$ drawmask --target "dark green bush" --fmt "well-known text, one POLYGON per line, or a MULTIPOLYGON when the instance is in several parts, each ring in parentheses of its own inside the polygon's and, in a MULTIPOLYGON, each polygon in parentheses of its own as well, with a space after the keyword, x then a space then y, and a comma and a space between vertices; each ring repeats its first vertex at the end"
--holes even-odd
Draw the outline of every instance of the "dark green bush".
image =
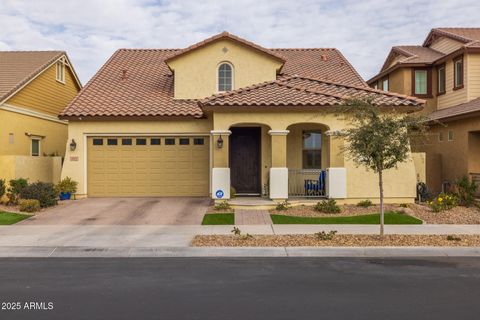
POLYGON ((36 212, 40 210, 40 204, 39 200, 35 199, 20 199, 19 202, 20 211, 22 212, 26 212, 31 213, 36 212))
POLYGON ((23 199, 37 199, 40 203, 41 208, 53 206, 57 204, 57 194, 54 187, 54 184, 41 182, 33 183, 22 189, 20 196, 23 199))
POLYGON ((0 199, 2 198, 6 191, 5 179, 4 181, 4 179, 0 179, 0 199))
POLYGON ((372 206, 373 204, 370 200, 366 199, 366 200, 361 201, 357 203, 357 206, 360 207, 366 207, 364 208, 372 206))
POLYGON ((7 190, 8 204, 13 205, 17 205, 20 198, 20 194, 24 188, 28 186, 28 182, 26 179, 20 178, 18 179, 13 179, 9 181, 9 186, 7 190))
POLYGON ((458 198, 458 201, 461 206, 470 206, 474 204, 475 200, 475 195, 478 187, 474 181, 470 181, 467 176, 463 176, 462 178, 458 179, 455 183, 455 193, 458 198))
POLYGON ((319 202, 314 206, 314 210, 324 213, 340 213, 341 211, 340 207, 337 205, 335 200, 333 199, 329 199, 328 201, 322 200, 324 201, 319 202))
POLYGON ((280 203, 277 204, 275 209, 278 211, 288 210, 291 206, 289 202, 286 199, 284 202, 280 203))

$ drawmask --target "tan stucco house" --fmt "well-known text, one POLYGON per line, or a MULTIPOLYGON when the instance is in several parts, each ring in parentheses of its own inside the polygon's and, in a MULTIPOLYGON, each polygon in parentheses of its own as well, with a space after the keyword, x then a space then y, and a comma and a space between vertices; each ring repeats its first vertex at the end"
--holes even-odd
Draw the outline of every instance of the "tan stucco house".
POLYGON ((62 51, 0 51, 0 179, 8 180, 19 178, 25 178, 31 181, 57 182, 60 178, 62 157, 64 157, 67 138, 67 121, 58 119, 58 115, 77 94, 81 88, 81 84, 66 53, 62 51))
POLYGON ((428 139, 412 143, 412 150, 426 153, 426 182, 430 190, 435 193, 447 190, 455 180, 465 175, 480 183, 480 28, 434 28, 427 36, 423 45, 396 46, 391 49, 380 72, 367 82, 373 87, 426 99, 426 106, 424 111, 432 121, 428 139))
MULTIPOLYGON (((378 104, 409 112, 421 110, 424 100, 371 89, 337 49, 268 49, 224 32, 184 49, 120 49, 112 56, 61 114, 61 119, 70 121, 68 142, 76 140, 76 149, 67 151, 62 175, 78 180, 80 196, 96 197, 119 196, 210 196, 215 199, 229 199, 232 186, 238 195, 263 196, 278 200, 297 197, 330 197, 346 202, 355 202, 359 199, 378 199, 377 179, 374 174, 356 166, 342 154, 343 140, 334 134, 347 126, 346 119, 335 115, 335 108, 346 97, 372 96, 378 104)), ((386 174, 386 196, 390 202, 412 202, 415 196, 416 172, 412 158, 386 174)))

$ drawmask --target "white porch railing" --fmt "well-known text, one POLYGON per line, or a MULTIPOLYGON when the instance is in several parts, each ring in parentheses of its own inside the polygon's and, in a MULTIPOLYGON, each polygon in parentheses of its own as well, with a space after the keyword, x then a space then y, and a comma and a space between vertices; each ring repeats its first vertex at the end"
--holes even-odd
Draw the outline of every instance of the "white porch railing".
POLYGON ((289 169, 288 185, 288 196, 291 197, 322 198, 326 197, 325 188, 325 179, 321 181, 320 177, 322 170, 318 169, 289 169))

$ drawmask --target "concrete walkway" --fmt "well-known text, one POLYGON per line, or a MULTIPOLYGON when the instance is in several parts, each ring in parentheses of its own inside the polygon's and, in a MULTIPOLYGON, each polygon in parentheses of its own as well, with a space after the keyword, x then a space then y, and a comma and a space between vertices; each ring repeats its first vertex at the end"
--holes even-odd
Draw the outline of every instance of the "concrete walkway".
POLYGON ((235 225, 272 225, 273 223, 269 214, 268 210, 255 210, 235 209, 235 225))

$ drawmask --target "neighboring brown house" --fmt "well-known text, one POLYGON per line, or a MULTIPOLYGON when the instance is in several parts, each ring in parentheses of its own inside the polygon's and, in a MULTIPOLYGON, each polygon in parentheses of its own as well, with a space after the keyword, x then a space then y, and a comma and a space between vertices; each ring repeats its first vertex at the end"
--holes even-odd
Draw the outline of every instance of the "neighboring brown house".
POLYGON ((428 100, 424 111, 433 120, 430 133, 425 142, 412 144, 412 150, 426 153, 426 182, 431 191, 437 194, 459 177, 466 175, 475 180, 480 182, 480 28, 436 28, 431 30, 426 39, 422 45, 394 46, 387 57, 381 71, 367 82, 372 87, 422 98, 428 100))

